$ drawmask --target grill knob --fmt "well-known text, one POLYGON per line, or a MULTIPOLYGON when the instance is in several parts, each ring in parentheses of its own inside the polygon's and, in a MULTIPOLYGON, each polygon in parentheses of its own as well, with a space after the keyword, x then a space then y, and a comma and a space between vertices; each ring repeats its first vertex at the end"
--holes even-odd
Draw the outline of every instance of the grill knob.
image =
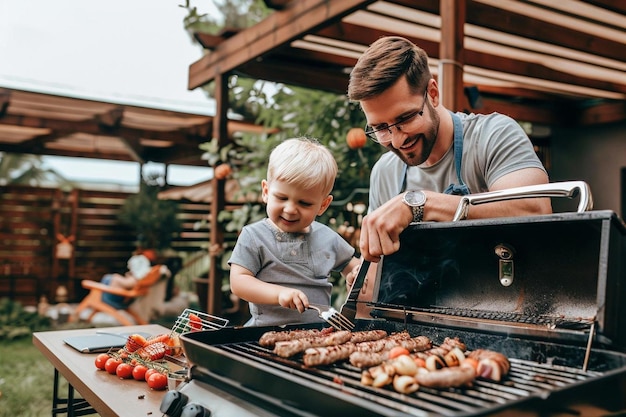
POLYGON ((181 413, 184 407, 187 403, 189 398, 185 394, 175 390, 171 390, 166 393, 163 399, 160 406, 160 411, 169 417, 181 417, 181 413))
POLYGON ((211 412, 207 409, 201 405, 196 403, 189 403, 183 408, 182 412, 181 417, 211 417, 211 412))

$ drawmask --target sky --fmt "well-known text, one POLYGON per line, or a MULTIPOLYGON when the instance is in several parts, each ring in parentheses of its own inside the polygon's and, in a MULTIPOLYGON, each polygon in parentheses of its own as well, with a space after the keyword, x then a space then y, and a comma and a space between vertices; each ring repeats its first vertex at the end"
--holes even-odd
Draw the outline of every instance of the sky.
MULTIPOLYGON (((184 4, 184 0, 0 0, 0 87, 19 89, 132 105, 210 115, 214 115, 214 105, 200 89, 189 91, 187 87, 189 65, 202 57, 202 48, 193 42, 182 23, 187 11, 178 5, 184 4)), ((137 172, 136 165, 129 169, 123 164, 114 169, 93 162, 85 171, 86 159, 77 162, 75 167, 66 160, 59 164, 47 158, 45 163, 70 179, 76 179, 86 172, 114 181, 128 182, 130 172, 137 172)), ((210 0, 197 0, 193 3, 204 13, 216 14, 217 10, 210 0)), ((206 178, 208 170, 189 169, 199 175, 198 181, 206 178)), ((187 182, 196 182, 193 174, 184 176, 187 182)))

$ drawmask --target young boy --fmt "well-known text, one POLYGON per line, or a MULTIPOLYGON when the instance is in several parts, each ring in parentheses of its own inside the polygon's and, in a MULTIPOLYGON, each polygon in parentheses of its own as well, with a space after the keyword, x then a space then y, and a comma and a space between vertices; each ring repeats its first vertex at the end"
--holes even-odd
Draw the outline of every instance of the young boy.
POLYGON ((329 306, 332 286, 328 279, 332 271, 338 271, 347 277, 353 275, 360 262, 354 257, 355 251, 341 236, 327 226, 315 221, 316 216, 323 214, 334 198, 330 195, 337 173, 337 164, 329 150, 316 141, 303 138, 286 140, 275 148, 270 155, 266 180, 262 180, 262 198, 266 206, 267 218, 243 227, 230 259, 230 283, 232 293, 249 302, 251 317, 245 326, 261 326, 316 322, 321 321, 315 310, 307 310, 309 303, 329 306))

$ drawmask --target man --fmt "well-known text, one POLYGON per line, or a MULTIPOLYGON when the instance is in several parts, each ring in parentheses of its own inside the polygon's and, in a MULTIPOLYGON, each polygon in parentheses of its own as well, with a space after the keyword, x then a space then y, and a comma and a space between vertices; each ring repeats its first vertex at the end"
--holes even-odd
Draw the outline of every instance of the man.
MULTIPOLYGON (((383 256, 399 250, 399 235, 411 222, 430 221, 451 221, 462 195, 546 183, 548 176, 528 137, 514 120, 501 114, 477 115, 451 112, 442 105, 438 83, 431 77, 426 53, 408 40, 400 37, 390 36, 379 39, 364 52, 351 73, 348 91, 349 99, 359 102, 367 120, 366 132, 369 137, 391 151, 384 154, 373 167, 370 182, 370 196, 368 214, 363 220, 360 241, 361 254, 365 260, 376 262, 383 256)), ((547 214, 552 211, 549 199, 530 198, 471 206, 469 218, 547 214)))

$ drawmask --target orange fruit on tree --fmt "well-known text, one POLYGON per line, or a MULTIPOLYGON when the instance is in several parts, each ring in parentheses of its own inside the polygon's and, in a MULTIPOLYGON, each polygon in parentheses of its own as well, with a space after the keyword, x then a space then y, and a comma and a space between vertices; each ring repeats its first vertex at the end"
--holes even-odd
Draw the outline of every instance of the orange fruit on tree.
POLYGON ((346 138, 347 145, 351 149, 359 149, 364 147, 367 139, 364 129, 360 128, 351 128, 348 132, 346 138))
POLYGON ((214 175, 218 180, 222 180, 226 178, 232 173, 232 169, 230 165, 226 163, 223 163, 214 168, 214 175))

